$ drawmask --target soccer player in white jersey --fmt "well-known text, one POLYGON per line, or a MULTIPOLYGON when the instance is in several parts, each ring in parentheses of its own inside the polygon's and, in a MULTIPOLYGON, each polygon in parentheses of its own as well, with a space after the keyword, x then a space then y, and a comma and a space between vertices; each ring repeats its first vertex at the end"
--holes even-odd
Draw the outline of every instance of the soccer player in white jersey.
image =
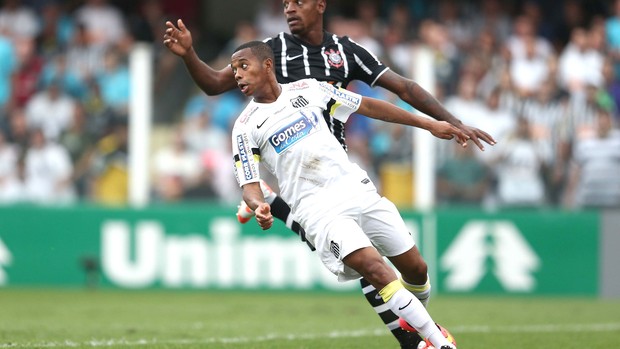
POLYGON ((420 268, 425 274, 427 267, 395 206, 388 200, 380 196, 366 172, 349 160, 345 151, 331 133, 322 114, 326 111, 343 122, 355 111, 373 118, 423 128, 442 139, 455 139, 464 145, 469 136, 451 124, 424 118, 405 111, 386 102, 362 96, 313 79, 308 79, 280 85, 275 78, 273 50, 266 44, 258 40, 239 46, 232 55, 231 66, 236 82, 242 93, 254 97, 236 121, 232 133, 232 140, 236 177, 243 190, 243 199, 254 212, 261 229, 269 229, 273 223, 273 216, 260 187, 259 162, 277 178, 282 197, 290 204, 293 213, 305 230, 308 241, 315 246, 324 265, 342 281, 353 280, 363 276, 379 293, 389 308, 411 325, 436 348, 448 349, 456 347, 436 325, 422 303, 405 286, 420 275, 420 268), (394 270, 381 257, 386 256, 401 273, 400 281, 394 270))

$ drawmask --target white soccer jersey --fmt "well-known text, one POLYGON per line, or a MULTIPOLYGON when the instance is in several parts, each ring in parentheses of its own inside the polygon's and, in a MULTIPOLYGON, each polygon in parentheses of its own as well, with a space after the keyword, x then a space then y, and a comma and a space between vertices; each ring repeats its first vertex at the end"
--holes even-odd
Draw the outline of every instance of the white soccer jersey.
POLYGON ((232 145, 235 164, 235 173, 240 186, 260 180, 259 162, 263 163, 268 170, 278 178, 281 197, 290 205, 295 216, 302 225, 311 217, 320 217, 329 212, 330 208, 355 197, 362 191, 376 191, 366 172, 349 160, 345 151, 330 131, 324 117, 327 112, 331 117, 344 123, 359 107, 362 96, 314 79, 306 79, 295 82, 282 85, 282 93, 275 102, 266 104, 251 101, 236 121, 232 133, 232 145))

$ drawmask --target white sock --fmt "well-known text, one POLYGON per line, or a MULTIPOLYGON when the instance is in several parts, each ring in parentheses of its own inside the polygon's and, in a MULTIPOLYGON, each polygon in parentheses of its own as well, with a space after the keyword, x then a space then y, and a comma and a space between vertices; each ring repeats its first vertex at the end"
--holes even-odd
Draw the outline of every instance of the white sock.
POLYGON ((416 285, 408 283, 401 277, 400 280, 404 287, 412 293, 424 306, 426 308, 430 299, 431 293, 431 288, 430 279, 427 274, 427 280, 425 284, 421 285, 416 285))
POLYGON ((423 305, 412 293, 402 287, 401 289, 397 290, 386 303, 394 313, 403 318, 420 333, 420 334, 431 342, 435 348, 441 348, 441 346, 450 344, 440 331, 423 305))

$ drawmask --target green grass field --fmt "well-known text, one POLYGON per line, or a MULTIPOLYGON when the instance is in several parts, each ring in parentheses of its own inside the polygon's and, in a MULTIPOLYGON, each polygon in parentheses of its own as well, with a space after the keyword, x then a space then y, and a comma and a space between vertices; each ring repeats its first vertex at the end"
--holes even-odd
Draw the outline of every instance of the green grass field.
MULTIPOLYGON (((360 294, 239 292, 231 293, 218 292, 126 291, 98 290, 0 289, 0 348, 254 348, 258 349, 297 348, 366 348, 398 348, 397 344, 360 294)), ((434 295, 429 309, 436 321, 447 327, 456 337, 460 349, 557 348, 593 349, 598 348, 620 348, 620 300, 602 300, 586 298, 472 297, 451 297, 434 295)))

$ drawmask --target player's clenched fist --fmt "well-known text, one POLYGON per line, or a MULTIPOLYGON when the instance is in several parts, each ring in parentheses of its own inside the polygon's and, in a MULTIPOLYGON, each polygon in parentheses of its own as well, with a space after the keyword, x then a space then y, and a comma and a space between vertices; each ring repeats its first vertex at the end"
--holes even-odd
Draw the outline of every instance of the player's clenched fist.
POLYGON ((263 202, 255 209, 255 213, 256 219, 261 228, 265 230, 269 229, 272 225, 274 220, 271 211, 270 204, 263 202))

